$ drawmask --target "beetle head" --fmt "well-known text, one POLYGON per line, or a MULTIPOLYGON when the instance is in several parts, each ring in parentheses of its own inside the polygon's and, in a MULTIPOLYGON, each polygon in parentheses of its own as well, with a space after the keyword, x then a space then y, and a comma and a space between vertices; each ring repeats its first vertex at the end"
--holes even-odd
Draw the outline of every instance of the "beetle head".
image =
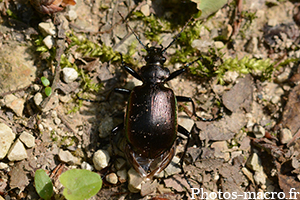
POLYGON ((159 65, 163 66, 164 62, 165 64, 166 59, 163 55, 163 47, 149 47, 149 45, 148 43, 146 47, 147 55, 145 56, 145 60, 147 63, 147 65, 159 65))

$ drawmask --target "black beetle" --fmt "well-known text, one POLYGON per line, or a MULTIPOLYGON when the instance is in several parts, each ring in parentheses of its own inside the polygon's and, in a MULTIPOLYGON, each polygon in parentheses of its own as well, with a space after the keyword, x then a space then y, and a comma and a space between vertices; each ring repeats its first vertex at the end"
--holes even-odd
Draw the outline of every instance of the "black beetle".
MULTIPOLYGON (((113 129, 112 132, 114 134, 119 130, 124 128, 127 142, 125 149, 125 154, 132 167, 143 177, 151 179, 153 176, 158 174, 168 166, 175 154, 177 131, 187 136, 189 142, 189 131, 177 124, 177 102, 191 102, 193 107, 193 113, 196 117, 194 103, 191 98, 182 96, 175 96, 173 90, 164 86, 166 82, 173 79, 186 71, 187 67, 200 59, 187 64, 182 68, 172 73, 164 65, 166 59, 163 55, 168 48, 170 47, 183 31, 188 22, 180 32, 166 48, 161 47, 151 47, 143 45, 136 34, 132 31, 137 39, 147 52, 145 57, 146 65, 141 68, 141 73, 139 74, 134 70, 126 65, 123 60, 122 53, 121 56, 122 66, 126 71, 139 80, 144 83, 140 86, 136 86, 132 91, 115 87, 115 91, 120 93, 129 94, 127 109, 124 122, 113 129)), ((202 120, 207 121, 211 121, 216 119, 206 119, 198 117, 202 120)), ((183 156, 180 162, 182 173, 183 156)), ((187 147, 186 145, 185 152, 187 147)))

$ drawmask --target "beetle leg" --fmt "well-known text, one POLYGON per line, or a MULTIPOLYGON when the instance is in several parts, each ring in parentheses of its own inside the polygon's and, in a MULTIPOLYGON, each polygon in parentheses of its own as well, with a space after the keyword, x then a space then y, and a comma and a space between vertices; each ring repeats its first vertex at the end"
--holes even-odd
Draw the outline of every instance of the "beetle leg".
POLYGON ((140 75, 134 70, 126 65, 123 59, 123 57, 121 53, 120 52, 122 66, 127 72, 137 79, 141 81, 143 81, 140 75))
POLYGON ((186 136, 187 136, 188 140, 187 138, 187 142, 185 146, 183 154, 180 160, 180 165, 181 171, 184 176, 184 177, 191 188, 192 188, 192 186, 190 182, 186 176, 185 171, 184 173, 183 165, 184 157, 187 151, 188 146, 190 139, 190 132, 185 129, 185 128, 180 125, 178 125, 178 132, 186 136))
POLYGON ((193 111, 193 115, 195 116, 202 121, 207 122, 214 121, 219 119, 223 117, 221 116, 219 116, 215 118, 208 119, 198 116, 196 113, 194 101, 189 97, 181 96, 176 96, 177 101, 180 102, 190 102, 192 103, 193 111))
POLYGON ((201 59, 203 58, 201 57, 191 62, 186 64, 184 67, 176 71, 171 73, 170 76, 164 81, 166 82, 175 78, 187 70, 187 68, 193 64, 194 63, 200 60, 201 59))
POLYGON ((118 93, 125 94, 130 94, 131 92, 132 91, 127 89, 121 88, 114 88, 114 91, 118 93))
POLYGON ((122 124, 119 124, 111 130, 110 139, 111 146, 112 148, 112 152, 113 156, 117 155, 115 154, 114 145, 113 137, 116 136, 116 135, 118 131, 123 129, 124 127, 124 122, 120 123, 122 124))

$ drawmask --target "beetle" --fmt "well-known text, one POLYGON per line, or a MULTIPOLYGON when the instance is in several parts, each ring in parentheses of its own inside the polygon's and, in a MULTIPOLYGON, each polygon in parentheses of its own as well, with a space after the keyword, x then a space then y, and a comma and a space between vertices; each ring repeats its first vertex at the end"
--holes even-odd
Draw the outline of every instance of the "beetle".
MULTIPOLYGON (((134 77, 142 82, 142 86, 137 86, 130 90, 119 88, 115 88, 115 92, 121 93, 129 95, 124 121, 112 130, 112 134, 116 134, 118 130, 124 129, 124 133, 126 138, 126 143, 124 152, 127 159, 133 168, 144 178, 149 179, 158 174, 168 166, 175 154, 177 133, 178 131, 189 138, 185 147, 185 152, 187 149, 187 145, 190 139, 190 133, 185 128, 178 124, 177 119, 177 102, 188 102, 192 103, 193 111, 193 115, 204 121, 211 121, 216 119, 205 119, 197 116, 195 112, 195 105, 193 101, 190 97, 180 96, 176 96, 171 88, 165 87, 165 83, 175 78, 187 70, 187 68, 201 58, 187 64, 182 68, 171 73, 168 68, 164 67, 166 59, 163 55, 170 46, 176 41, 191 19, 190 19, 183 28, 176 36, 166 48, 160 47, 149 46, 149 43, 145 46, 140 40, 133 30, 129 27, 141 45, 142 45, 148 54, 144 58, 147 64, 141 68, 140 74, 130 67, 126 65, 121 54, 121 67, 134 77)), ((183 167, 183 155, 180 161, 181 170, 185 176, 182 165, 183 167)))

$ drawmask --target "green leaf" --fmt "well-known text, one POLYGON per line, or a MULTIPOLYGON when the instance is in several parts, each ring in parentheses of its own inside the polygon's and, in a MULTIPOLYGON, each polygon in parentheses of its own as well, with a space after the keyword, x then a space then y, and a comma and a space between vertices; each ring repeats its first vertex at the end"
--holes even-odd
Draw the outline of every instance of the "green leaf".
POLYGON ((100 176, 96 173, 92 172, 88 170, 80 169, 73 169, 65 172, 59 177, 61 184, 65 187, 63 193, 66 199, 71 200, 80 200, 87 199, 97 194, 100 189, 101 189, 102 185, 102 181, 100 176))
POLYGON ((53 185, 51 180, 44 170, 42 169, 38 169, 35 173, 34 181, 36 190, 40 197, 46 200, 50 199, 52 195, 53 191, 53 185))
POLYGON ((52 88, 47 86, 45 89, 45 94, 48 96, 50 96, 52 92, 52 88))
POLYGON ((201 19, 203 19, 214 13, 224 6, 227 2, 227 0, 195 0, 191 0, 191 1, 196 3, 197 5, 197 9, 201 11, 202 11, 201 19))
POLYGON ((50 85, 50 81, 45 77, 44 76, 42 77, 41 78, 42 83, 45 87, 50 85))

